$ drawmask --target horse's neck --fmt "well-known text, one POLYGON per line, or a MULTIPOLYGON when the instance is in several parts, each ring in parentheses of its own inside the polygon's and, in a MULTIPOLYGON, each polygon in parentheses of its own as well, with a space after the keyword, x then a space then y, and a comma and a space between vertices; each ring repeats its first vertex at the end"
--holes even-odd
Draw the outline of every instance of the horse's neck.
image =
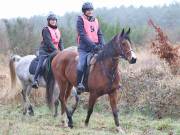
POLYGON ((107 69, 111 70, 112 68, 116 68, 118 65, 119 57, 114 55, 116 54, 115 53, 113 48, 111 44, 112 43, 108 43, 99 54, 97 57, 97 61, 99 61, 99 62, 104 64, 104 67, 105 65, 107 69))
POLYGON ((116 70, 118 66, 118 59, 111 58, 107 58, 107 59, 102 60, 103 66, 102 68, 107 68, 105 69, 109 71, 116 70))

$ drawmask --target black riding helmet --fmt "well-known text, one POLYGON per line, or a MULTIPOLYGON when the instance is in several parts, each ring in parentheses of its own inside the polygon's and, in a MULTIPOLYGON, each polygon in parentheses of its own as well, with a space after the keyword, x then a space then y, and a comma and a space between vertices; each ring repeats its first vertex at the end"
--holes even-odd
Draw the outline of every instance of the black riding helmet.
POLYGON ((50 14, 49 16, 48 14, 47 21, 52 20, 56 20, 57 22, 57 18, 55 14, 50 14))
POLYGON ((91 4, 93 3, 87 2, 83 4, 82 7, 82 12, 85 13, 85 11, 92 10, 94 9, 93 5, 91 4))

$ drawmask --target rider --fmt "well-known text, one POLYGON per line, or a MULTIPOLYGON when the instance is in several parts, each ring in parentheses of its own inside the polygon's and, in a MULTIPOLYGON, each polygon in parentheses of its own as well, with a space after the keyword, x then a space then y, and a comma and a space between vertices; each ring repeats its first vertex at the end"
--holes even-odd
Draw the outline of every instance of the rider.
POLYGON ((104 39, 101 30, 99 26, 98 20, 93 15, 93 8, 94 10, 92 3, 88 2, 87 2, 83 4, 82 9, 83 15, 79 16, 78 15, 77 24, 77 28, 78 36, 77 40, 79 45, 78 47, 79 59, 77 69, 77 92, 80 93, 84 91, 85 89, 85 88, 82 82, 83 75, 86 68, 86 59, 88 54, 94 52, 98 53, 97 52, 104 46, 104 39))
POLYGON ((62 51, 64 47, 63 48, 63 43, 61 35, 61 33, 58 28, 57 25, 57 18, 55 14, 51 13, 47 18, 47 26, 43 28, 42 33, 42 40, 41 45, 39 49, 39 57, 38 66, 37 66, 32 85, 33 88, 38 88, 38 77, 42 70, 42 66, 43 62, 50 54, 55 52, 59 49, 61 51, 62 51))

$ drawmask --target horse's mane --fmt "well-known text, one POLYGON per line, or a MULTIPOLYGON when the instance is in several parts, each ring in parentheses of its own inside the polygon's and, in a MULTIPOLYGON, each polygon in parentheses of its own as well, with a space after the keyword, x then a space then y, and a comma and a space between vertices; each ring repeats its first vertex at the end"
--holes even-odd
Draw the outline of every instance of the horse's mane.
POLYGON ((105 44, 102 50, 102 51, 99 52, 97 58, 96 58, 98 63, 98 61, 101 61, 108 58, 113 57, 113 56, 115 52, 114 47, 113 49, 113 45, 115 41, 114 41, 116 36, 115 36, 106 44, 105 44))

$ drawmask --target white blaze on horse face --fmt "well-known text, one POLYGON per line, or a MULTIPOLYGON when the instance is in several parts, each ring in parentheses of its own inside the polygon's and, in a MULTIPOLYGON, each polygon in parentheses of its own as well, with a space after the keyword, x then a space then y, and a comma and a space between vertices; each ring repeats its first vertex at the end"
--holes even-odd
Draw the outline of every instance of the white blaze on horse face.
POLYGON ((131 60, 132 58, 137 59, 136 55, 132 50, 131 53, 131 60))

